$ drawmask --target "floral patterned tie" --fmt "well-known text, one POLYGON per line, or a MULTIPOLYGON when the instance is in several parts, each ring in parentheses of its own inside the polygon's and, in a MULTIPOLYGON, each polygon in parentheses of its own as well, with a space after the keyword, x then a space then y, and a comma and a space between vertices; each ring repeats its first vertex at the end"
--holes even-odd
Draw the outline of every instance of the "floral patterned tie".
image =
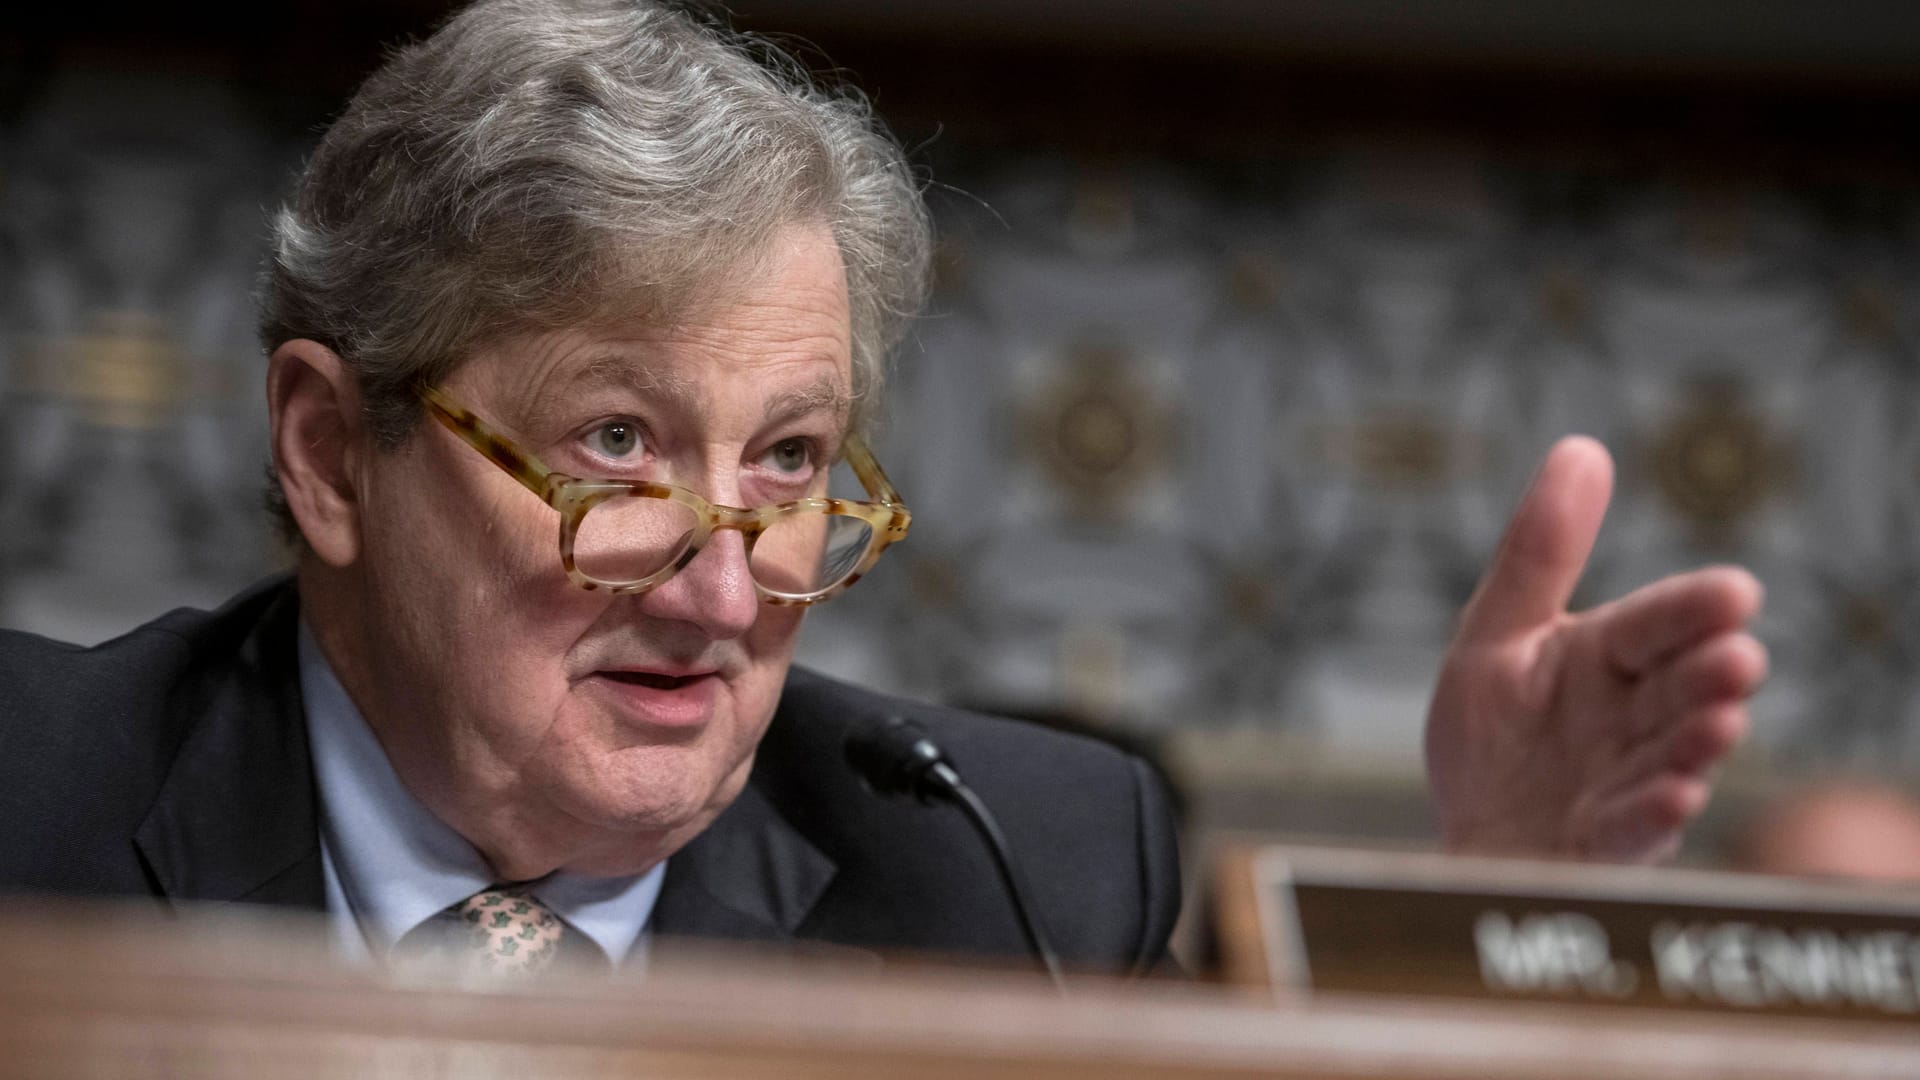
POLYGON ((485 889, 457 905, 455 910, 467 928, 469 946, 485 971, 510 976, 534 974, 550 967, 559 954, 565 926, 560 919, 521 888, 501 887, 485 889))

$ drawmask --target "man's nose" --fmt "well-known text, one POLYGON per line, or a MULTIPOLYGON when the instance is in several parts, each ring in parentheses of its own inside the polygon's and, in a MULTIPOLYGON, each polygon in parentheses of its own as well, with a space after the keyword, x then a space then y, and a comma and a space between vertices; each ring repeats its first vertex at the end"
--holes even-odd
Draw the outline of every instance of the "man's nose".
POLYGON ((698 626, 707 638, 719 640, 741 637, 751 628, 759 614, 760 604, 749 567, 744 537, 737 529, 715 530, 700 551, 669 580, 639 597, 641 610, 652 617, 673 620, 698 626))

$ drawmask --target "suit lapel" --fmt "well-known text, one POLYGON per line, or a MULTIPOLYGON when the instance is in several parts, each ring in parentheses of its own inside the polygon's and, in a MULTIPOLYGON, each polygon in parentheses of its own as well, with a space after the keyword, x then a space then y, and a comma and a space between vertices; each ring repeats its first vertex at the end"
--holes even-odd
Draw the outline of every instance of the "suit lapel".
POLYGON ((653 916, 653 930, 664 935, 772 942, 791 941, 836 874, 835 864, 780 815, 757 786, 751 783, 712 825, 668 860, 666 877, 653 916))
MULTIPOLYGON (((134 838, 162 893, 173 901, 237 901, 324 910, 325 898, 318 840, 317 807, 295 651, 297 600, 290 584, 237 599, 222 619, 251 626, 231 631, 240 640, 231 664, 213 667, 168 707, 194 711, 166 781, 134 838)), ((671 858, 651 924, 659 934, 767 942, 792 941, 835 877, 837 866, 778 811, 761 787, 786 753, 764 754, 752 782, 709 828, 671 858)))
POLYGON ((292 586, 284 584, 239 598, 220 614, 220 627, 208 635, 215 643, 200 646, 209 655, 231 649, 231 663, 204 659, 203 673, 169 701, 168 708, 190 710, 187 732, 159 794, 136 833, 135 841, 162 893, 172 901, 240 901, 323 910, 325 901, 319 850, 316 806, 294 644, 297 604, 292 586))

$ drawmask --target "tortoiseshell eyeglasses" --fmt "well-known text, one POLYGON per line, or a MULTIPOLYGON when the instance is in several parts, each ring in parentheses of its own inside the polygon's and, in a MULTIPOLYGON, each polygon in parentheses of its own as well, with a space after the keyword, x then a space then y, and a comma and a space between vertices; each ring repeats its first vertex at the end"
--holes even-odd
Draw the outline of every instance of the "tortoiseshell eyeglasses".
POLYGON ((689 563, 717 529, 736 529, 744 534, 748 563, 760 599, 775 605, 806 605, 829 599, 851 586, 875 564, 884 550, 907 535, 911 515, 866 446, 852 435, 843 442, 843 457, 873 501, 813 496, 750 509, 714 504, 684 487, 647 481, 583 479, 555 472, 437 388, 423 385, 417 391, 435 418, 560 513, 560 557, 567 576, 581 587, 621 594, 650 591, 689 563))

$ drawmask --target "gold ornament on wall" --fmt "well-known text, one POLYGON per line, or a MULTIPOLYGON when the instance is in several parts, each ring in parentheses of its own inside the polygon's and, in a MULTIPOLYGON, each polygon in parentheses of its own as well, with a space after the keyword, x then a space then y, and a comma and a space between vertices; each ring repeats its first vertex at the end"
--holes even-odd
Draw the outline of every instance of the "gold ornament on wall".
POLYGON ((1132 494, 1171 467, 1172 445, 1176 424, 1173 407, 1139 375, 1134 357, 1117 347, 1086 345, 1073 348, 1060 375, 1042 389, 1034 403, 1019 411, 1019 444, 1079 517, 1104 520, 1125 516, 1132 494))
POLYGON ((1749 405, 1741 384, 1727 377, 1700 380, 1689 389, 1683 402, 1646 443, 1655 489, 1704 546, 1727 547, 1771 499, 1791 489, 1796 474, 1793 451, 1787 436, 1776 432, 1767 419, 1749 405))
POLYGON ((1380 408, 1345 425, 1317 427, 1311 438, 1321 460, 1349 475, 1361 486, 1389 494, 1414 495, 1438 492, 1486 467, 1491 458, 1491 441, 1478 433, 1448 428, 1425 412, 1411 407, 1380 408))
POLYGON ((28 384, 35 389, 75 405, 85 420, 104 427, 144 429, 161 425, 175 416, 183 401, 188 362, 165 319, 144 311, 110 310, 97 313, 87 331, 44 344, 31 357, 28 384))

